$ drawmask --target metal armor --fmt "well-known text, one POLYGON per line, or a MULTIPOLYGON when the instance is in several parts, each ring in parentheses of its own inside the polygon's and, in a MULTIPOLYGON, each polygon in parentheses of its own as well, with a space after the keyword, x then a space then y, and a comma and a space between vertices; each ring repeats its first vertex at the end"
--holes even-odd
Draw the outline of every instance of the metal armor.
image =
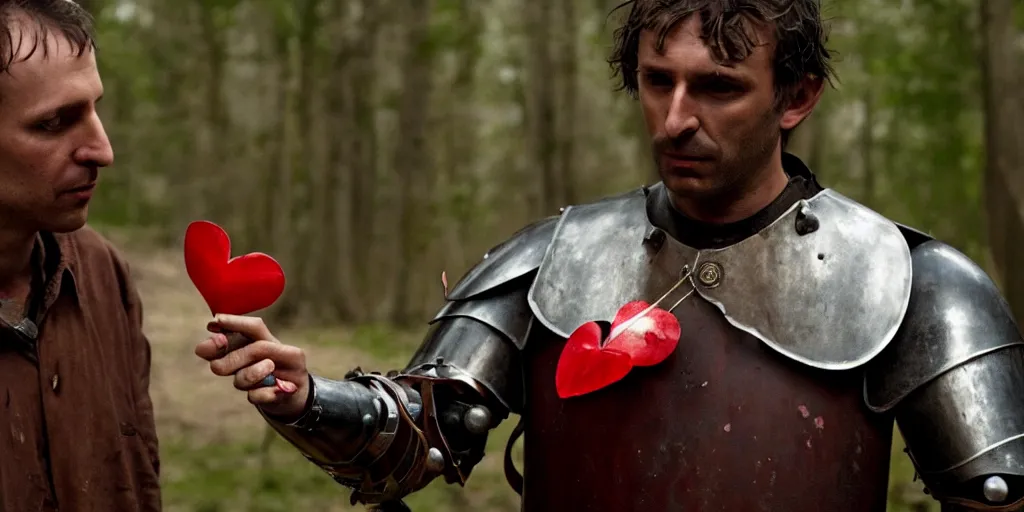
POLYGON ((914 273, 910 308, 893 344, 867 367, 864 396, 870 409, 882 413, 894 410, 897 424, 905 440, 911 460, 930 493, 943 503, 974 510, 1019 510, 1024 508, 1024 342, 1007 304, 989 277, 963 254, 938 241, 926 241, 913 250, 914 273))
POLYGON ((763 231, 725 249, 699 250, 682 244, 649 221, 644 209, 651 194, 664 193, 660 186, 565 210, 561 216, 533 224, 491 251, 452 291, 418 351, 404 370, 383 376, 353 372, 340 382, 314 376, 308 413, 292 424, 266 419, 311 460, 354 491, 352 500, 401 510, 400 499, 442 475, 448 483, 463 483, 483 454, 487 432, 512 413, 523 416, 517 431, 526 437, 524 479, 505 461, 511 484, 523 495, 523 511, 634 511, 819 510, 861 512, 885 511, 893 418, 900 426, 913 460, 932 493, 944 502, 1001 511, 1019 498, 1019 439, 1024 417, 1020 335, 995 289, 977 268, 947 246, 887 220, 830 189, 795 204, 763 231), (636 370, 616 384, 588 395, 562 400, 554 392, 554 372, 566 337, 584 321, 612 319, 618 307, 629 300, 654 300, 687 273, 692 295, 673 310, 683 330, 678 347, 664 364, 636 370))

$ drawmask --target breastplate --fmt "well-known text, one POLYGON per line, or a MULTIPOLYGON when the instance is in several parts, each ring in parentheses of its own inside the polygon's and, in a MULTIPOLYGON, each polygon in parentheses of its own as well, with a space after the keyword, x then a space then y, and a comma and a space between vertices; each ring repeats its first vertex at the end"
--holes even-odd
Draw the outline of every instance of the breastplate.
POLYGON ((524 511, 782 511, 881 512, 885 510, 893 418, 869 412, 863 400, 863 364, 885 348, 901 322, 909 300, 910 271, 909 250, 895 225, 830 190, 798 204, 763 231, 731 247, 703 252, 685 246, 648 223, 642 194, 628 195, 564 212, 528 296, 536 319, 524 355, 526 376, 524 503, 524 511), (673 310, 682 330, 675 353, 656 367, 634 368, 625 379, 591 394, 567 399, 557 397, 553 377, 566 336, 586 320, 611 320, 619 306, 632 300, 654 301, 690 271, 694 293, 673 310))
POLYGON ((863 404, 861 371, 822 371, 785 358, 750 335, 731 326, 716 308, 702 299, 684 301, 675 312, 685 329, 675 354, 659 366, 635 369, 622 381, 589 395, 563 401, 555 393, 554 376, 563 341, 542 327, 534 331, 526 351, 526 412, 524 416, 524 512, 558 511, 595 512, 774 511, 885 512, 892 429, 892 417, 870 413, 863 404))

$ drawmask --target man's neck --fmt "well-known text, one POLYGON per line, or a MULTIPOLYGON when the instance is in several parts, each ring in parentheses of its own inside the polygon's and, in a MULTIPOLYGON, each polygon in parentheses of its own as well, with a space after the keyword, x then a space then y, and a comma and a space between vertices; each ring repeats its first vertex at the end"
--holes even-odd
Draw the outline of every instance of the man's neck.
POLYGON ((8 231, 0 230, 0 295, 20 292, 24 288, 31 283, 32 271, 31 261, 35 244, 36 234, 16 231, 8 231))
POLYGON ((739 190, 737 194, 730 198, 716 198, 708 201, 696 202, 687 201, 677 197, 673 198, 674 207, 681 213, 692 219, 709 224, 729 224, 749 218, 765 208, 781 195, 788 183, 789 179, 781 164, 781 160, 777 154, 769 166, 757 174, 752 181, 752 186, 744 190, 739 190))

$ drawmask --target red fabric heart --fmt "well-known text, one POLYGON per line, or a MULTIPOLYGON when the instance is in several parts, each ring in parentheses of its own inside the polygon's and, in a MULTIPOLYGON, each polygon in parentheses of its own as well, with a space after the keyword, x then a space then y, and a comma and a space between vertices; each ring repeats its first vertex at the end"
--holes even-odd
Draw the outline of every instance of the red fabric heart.
POLYGON ((556 370, 556 389, 560 398, 566 398, 583 395, 607 386, 625 377, 633 367, 628 354, 612 349, 600 347, 603 334, 599 325, 595 322, 589 322, 580 326, 570 335, 561 355, 556 370))
POLYGON ((618 311, 612 325, 609 341, 605 345, 605 349, 612 349, 629 354, 634 366, 651 366, 661 363, 674 351, 678 343, 681 331, 677 318, 671 313, 663 309, 652 307, 645 301, 634 301, 626 304, 618 311))
POLYGON ((220 226, 208 221, 194 221, 187 227, 184 242, 184 254, 187 273, 214 315, 221 313, 225 314, 244 315, 271 306, 284 291, 285 277, 282 268, 272 257, 262 253, 251 253, 233 258, 230 257, 230 240, 227 234, 220 226))

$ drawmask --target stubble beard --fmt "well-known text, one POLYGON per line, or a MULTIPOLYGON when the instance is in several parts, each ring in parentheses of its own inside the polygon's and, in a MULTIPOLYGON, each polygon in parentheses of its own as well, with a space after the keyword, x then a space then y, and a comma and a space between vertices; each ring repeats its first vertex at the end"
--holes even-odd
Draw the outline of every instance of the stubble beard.
MULTIPOLYGON (((712 175, 712 184, 700 190, 668 190, 674 204, 678 205, 682 202, 690 204, 688 210, 702 212, 707 215, 714 217, 729 211, 732 205, 757 189, 765 179, 771 168, 771 160, 780 139, 781 129, 778 123, 781 113, 773 108, 764 114, 761 121, 748 135, 749 144, 737 144, 732 155, 719 162, 712 175)), ((655 168, 664 181, 671 174, 671 170, 662 168, 660 154, 663 146, 656 141, 652 146, 655 168)))

